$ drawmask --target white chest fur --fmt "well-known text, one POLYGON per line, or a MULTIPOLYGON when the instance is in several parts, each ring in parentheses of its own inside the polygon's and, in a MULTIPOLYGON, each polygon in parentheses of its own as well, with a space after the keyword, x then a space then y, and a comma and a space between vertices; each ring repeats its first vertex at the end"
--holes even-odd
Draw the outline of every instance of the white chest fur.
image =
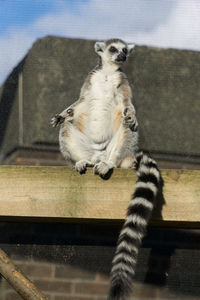
POLYGON ((99 70, 92 76, 90 90, 88 95, 89 101, 88 122, 88 126, 87 130, 88 134, 94 142, 98 143, 102 143, 111 139, 113 134, 113 114, 116 107, 120 105, 120 98, 118 95, 117 89, 120 80, 118 72, 109 73, 104 70, 99 70))
POLYGON ((119 76, 118 72, 110 73, 103 70, 100 70, 94 74, 91 79, 91 97, 96 100, 100 100, 102 102, 109 102, 116 101, 116 97, 117 87, 119 83, 119 76))

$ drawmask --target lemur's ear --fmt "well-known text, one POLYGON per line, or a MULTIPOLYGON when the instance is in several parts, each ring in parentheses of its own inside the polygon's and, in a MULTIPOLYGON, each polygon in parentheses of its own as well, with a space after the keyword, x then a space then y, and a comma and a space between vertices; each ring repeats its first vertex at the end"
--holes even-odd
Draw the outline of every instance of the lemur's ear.
POLYGON ((128 52, 130 55, 135 47, 135 44, 128 44, 128 52))
POLYGON ((95 50, 96 53, 99 54, 101 53, 99 52, 104 52, 106 45, 104 42, 96 42, 94 46, 95 50))

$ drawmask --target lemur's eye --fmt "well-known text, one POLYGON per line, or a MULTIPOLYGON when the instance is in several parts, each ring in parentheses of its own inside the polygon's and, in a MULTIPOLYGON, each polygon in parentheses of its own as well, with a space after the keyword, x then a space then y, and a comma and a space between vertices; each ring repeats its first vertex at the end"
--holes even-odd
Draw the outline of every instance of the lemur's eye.
POLYGON ((128 51, 127 48, 123 48, 122 50, 125 55, 127 55, 128 51))
POLYGON ((118 52, 117 48, 116 48, 113 46, 112 45, 109 49, 110 52, 113 53, 118 52))

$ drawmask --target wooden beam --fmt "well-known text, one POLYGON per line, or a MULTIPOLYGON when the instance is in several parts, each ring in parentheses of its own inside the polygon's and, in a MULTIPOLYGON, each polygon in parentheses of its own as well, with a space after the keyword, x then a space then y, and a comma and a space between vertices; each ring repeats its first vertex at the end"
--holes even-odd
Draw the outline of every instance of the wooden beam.
MULTIPOLYGON (((91 168, 83 175, 78 174, 75 170, 67 167, 51 167, 19 166, 0 166, 0 219, 7 218, 11 220, 14 218, 42 218, 42 220, 54 219, 60 221, 85 219, 86 220, 119 220, 124 219, 125 213, 132 193, 134 189, 135 178, 136 179, 134 170, 126 169, 116 169, 109 180, 102 180, 99 176, 93 175, 91 168)), ((157 222, 162 226, 166 221, 170 224, 192 224, 196 227, 200 227, 200 170, 161 170, 165 185, 163 190, 165 205, 162 201, 161 196, 158 200, 157 208, 153 216, 152 221, 157 222)))
POLYGON ((42 294, 34 284, 28 278, 24 276, 21 272, 13 263, 7 255, 1 248, 0 250, 0 273, 10 284, 23 299, 28 300, 26 299, 33 300, 49 300, 49 297, 46 296, 42 294))

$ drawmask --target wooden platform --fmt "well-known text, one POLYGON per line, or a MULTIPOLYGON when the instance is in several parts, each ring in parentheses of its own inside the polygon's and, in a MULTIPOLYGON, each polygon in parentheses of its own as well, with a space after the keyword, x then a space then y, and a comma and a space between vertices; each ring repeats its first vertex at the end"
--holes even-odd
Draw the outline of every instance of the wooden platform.
MULTIPOLYGON (((8 166, 0 166, 0 220, 28 220, 33 221, 38 219, 45 222, 51 220, 64 222, 69 221, 103 221, 118 221, 124 219, 130 196, 134 189, 135 178, 135 174, 134 170, 126 169, 116 169, 109 180, 104 180, 97 176, 95 176, 90 168, 85 175, 81 175, 71 168, 63 167, 8 166)), ((163 179, 165 184, 163 190, 164 199, 160 196, 157 203, 157 207, 151 222, 153 225, 166 226, 191 227, 200 228, 200 170, 162 170, 163 179)))

